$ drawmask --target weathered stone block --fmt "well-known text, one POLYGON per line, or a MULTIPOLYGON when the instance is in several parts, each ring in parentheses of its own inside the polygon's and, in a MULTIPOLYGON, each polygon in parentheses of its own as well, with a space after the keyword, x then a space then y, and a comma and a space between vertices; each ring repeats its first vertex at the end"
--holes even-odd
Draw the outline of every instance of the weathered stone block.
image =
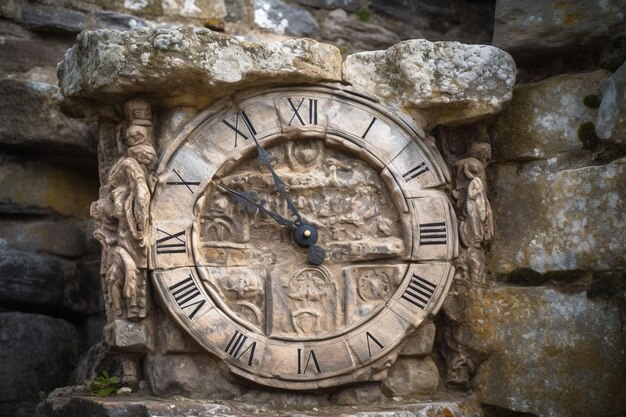
POLYGON ((110 346, 126 352, 130 352, 145 353, 154 350, 154 342, 151 327, 147 321, 136 322, 127 320, 116 319, 105 326, 104 330, 105 342, 110 346))
POLYGON ((596 126, 596 133, 602 139, 613 141, 622 145, 626 144, 626 61, 611 77, 608 81, 600 104, 596 126))
POLYGON ((260 28, 281 34, 297 36, 303 36, 312 35, 319 32, 319 25, 310 12, 302 8, 292 6, 279 0, 254 0, 254 9, 255 25, 260 28))
POLYGON ((185 353, 176 355, 149 355, 146 361, 146 376, 152 392, 156 395, 163 396, 181 395, 194 398, 215 399, 225 399, 237 397, 242 394, 243 390, 240 386, 232 384, 224 375, 217 361, 211 356, 207 354, 190 355, 185 353))
POLYGON ((98 185, 96 174, 74 166, 55 164, 35 159, 26 160, 0 153, 0 212, 11 213, 40 212, 55 212, 64 216, 88 217, 91 202, 97 199, 98 185))
POLYGON ((624 33, 626 4, 625 0, 611 0, 599 2, 595 0, 538 1, 526 0, 497 0, 496 7, 494 33, 492 43, 518 57, 531 58, 539 53, 552 53, 562 51, 579 51, 585 47, 592 47, 601 44, 620 32, 624 33))
MULTIPOLYGON (((111 94, 125 97, 129 94, 145 92, 160 92, 160 98, 170 98, 180 105, 186 104, 195 106, 239 89, 262 83, 300 83, 324 81, 341 81, 341 55, 336 47, 319 43, 310 39, 297 39, 268 44, 255 44, 233 38, 207 30, 188 27, 170 29, 159 28, 155 29, 141 28, 127 32, 107 31, 82 32, 77 39, 77 43, 66 55, 59 68, 60 89, 66 99, 79 98, 101 99, 111 94)), ((75 109, 82 110, 84 103, 75 109)))
POLYGON ((35 31, 63 33, 78 33, 85 29, 86 13, 80 11, 61 8, 52 6, 31 4, 27 3, 23 5, 21 12, 21 19, 25 26, 35 31))
POLYGON ((95 128, 92 124, 84 121, 69 119, 61 113, 52 101, 52 97, 57 89, 54 85, 39 82, 4 79, 0 81, 0 144, 23 147, 44 147, 48 150, 73 151, 83 153, 95 154, 96 148, 95 128))
POLYGON ((400 353, 401 356, 425 356, 431 354, 432 352, 434 341, 436 328, 434 323, 430 320, 421 325, 416 332, 409 336, 408 341, 400 353))
POLYGON ((622 158, 605 165, 551 172, 551 161, 529 163, 521 167, 510 164, 499 164, 494 166, 492 207, 494 214, 495 232, 487 263, 488 270, 500 273, 507 273, 520 268, 530 268, 540 272, 555 270, 603 270, 620 269, 626 267, 626 211, 624 206, 626 199, 626 159, 622 158))
POLYGON ((619 306, 608 301, 588 299, 584 293, 569 295, 546 288, 528 288, 511 287, 492 289, 473 293, 463 298, 467 303, 464 335, 473 346, 478 346, 490 356, 479 367, 472 387, 482 403, 494 405, 515 411, 543 415, 582 417, 624 414, 626 410, 626 378, 623 372, 625 364, 619 306))
POLYGON ((40 391, 47 391, 68 382, 70 374, 77 360, 82 347, 80 334, 74 326, 63 320, 36 314, 27 314, 16 312, 1 312, 0 317, 0 391, 0 402, 14 401, 36 397, 40 391))
POLYGON ((439 374, 437 366, 430 357, 420 358, 401 356, 394 364, 389 371, 387 379, 382 383, 381 388, 385 395, 392 397, 411 397, 428 394, 432 394, 436 392, 439 381, 439 374))
POLYGON ((610 75, 607 71, 601 70, 595 72, 580 74, 564 74, 535 83, 518 85, 514 90, 512 101, 497 119, 493 131, 493 146, 494 158, 499 161, 547 159, 559 153, 583 149, 583 145, 578 132, 582 124, 595 121, 599 111, 584 104, 585 97, 600 95, 610 75))
POLYGON ((395 45, 385 51, 362 52, 348 56, 343 67, 344 80, 355 87, 380 98, 425 120, 428 127, 443 124, 461 123, 482 118, 499 112, 505 103, 511 99, 516 70, 513 60, 507 53, 491 46, 477 45, 466 45, 455 42, 431 42, 424 40, 408 40, 395 45))

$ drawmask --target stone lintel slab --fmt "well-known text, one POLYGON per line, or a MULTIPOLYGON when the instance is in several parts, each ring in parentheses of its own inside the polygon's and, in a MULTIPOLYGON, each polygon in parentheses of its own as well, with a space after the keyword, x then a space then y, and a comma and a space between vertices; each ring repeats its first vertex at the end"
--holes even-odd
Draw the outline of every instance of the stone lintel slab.
POLYGON ((516 67, 512 57, 507 53, 495 47, 484 45, 468 45, 455 42, 432 42, 422 39, 401 42, 384 51, 375 51, 358 53, 348 56, 343 66, 344 81, 397 107, 406 111, 418 119, 422 119, 427 127, 433 127, 438 124, 461 124, 487 117, 499 112, 512 97, 512 89, 515 83, 516 67))
MULTIPOLYGON (((139 415, 168 417, 197 415, 202 416, 215 415, 236 417, 253 415, 282 417, 311 416, 327 417, 340 415, 347 417, 367 416, 376 417, 388 417, 392 416, 413 417, 425 416, 434 417, 482 417, 483 413, 478 402, 471 397, 460 394, 454 397, 422 402, 397 402, 390 399, 386 402, 359 406, 308 406, 304 404, 281 405, 262 403, 245 403, 240 400, 212 402, 179 397, 168 399, 140 395, 107 397, 103 398, 86 396, 58 397, 49 398, 40 403, 37 409, 36 417, 81 417, 93 414, 93 410, 98 410, 98 416, 107 417, 126 415, 139 415)), ((293 397, 292 401, 297 401, 297 397, 293 397)))
POLYGON ((65 53, 64 60, 57 66, 60 90, 58 98, 62 109, 68 114, 77 117, 88 115, 91 110, 101 114, 107 103, 120 103, 135 95, 146 95, 153 101, 168 106, 184 106, 203 107, 217 98, 248 87, 269 84, 285 84, 341 81, 341 54, 336 47, 309 39, 294 39, 273 43, 252 43, 200 28, 179 27, 175 28, 140 28, 126 32, 111 30, 85 31, 78 36, 75 45, 65 53))

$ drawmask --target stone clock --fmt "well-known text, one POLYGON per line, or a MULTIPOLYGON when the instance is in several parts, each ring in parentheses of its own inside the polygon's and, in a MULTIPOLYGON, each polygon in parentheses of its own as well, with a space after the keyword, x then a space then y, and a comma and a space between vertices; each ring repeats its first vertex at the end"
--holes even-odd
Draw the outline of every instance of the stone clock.
POLYGON ((155 189, 150 205, 152 238, 148 246, 148 267, 156 291, 174 319, 205 350, 221 358, 234 373, 263 385, 292 389, 309 389, 382 378, 409 334, 423 321, 438 312, 455 274, 450 262, 457 254, 457 227, 454 212, 442 188, 449 180, 448 171, 432 142, 421 130, 373 100, 344 88, 318 85, 268 88, 239 93, 210 106, 184 125, 161 152, 155 189))

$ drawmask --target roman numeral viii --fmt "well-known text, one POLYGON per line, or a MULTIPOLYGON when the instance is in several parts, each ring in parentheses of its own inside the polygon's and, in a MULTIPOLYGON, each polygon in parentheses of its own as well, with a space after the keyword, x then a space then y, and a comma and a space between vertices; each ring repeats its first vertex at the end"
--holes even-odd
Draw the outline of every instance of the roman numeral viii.
POLYGON ((156 230, 166 236, 156 240, 156 244, 157 254, 185 253, 186 251, 185 230, 177 233, 171 234, 158 228, 156 230))
POLYGON ((252 136, 256 136, 257 132, 254 127, 249 117, 244 110, 237 114, 234 123, 234 124, 225 119, 222 122, 235 132, 234 141, 234 146, 237 146, 238 137, 241 137, 245 140, 249 139, 248 135, 252 136), (240 117, 241 119, 243 123, 240 123, 240 117))
POLYGON ((187 317, 191 320, 206 302, 206 301, 202 296, 191 275, 189 277, 169 287, 171 293, 179 307, 183 310, 193 307, 195 307, 187 317))
POLYGON ((244 354, 248 353, 248 358, 247 362, 248 366, 252 366, 253 361, 256 348, 257 342, 255 341, 251 343, 244 349, 248 337, 242 333, 238 331, 236 331, 231 338, 224 351, 231 356, 239 360, 244 354))
POLYGON ((287 98, 289 104, 293 112, 293 114, 290 120, 288 125, 291 126, 295 118, 302 126, 306 125, 305 119, 307 115, 303 111, 301 114, 301 108, 305 100, 308 100, 308 124, 318 124, 318 100, 314 99, 307 99, 303 98, 296 106, 291 98, 287 98))
POLYGON ((446 228, 445 222, 434 222, 432 223, 424 223, 419 225, 420 235, 420 245, 445 245, 447 237, 446 228))
POLYGON ((413 274, 409 284, 400 299, 403 299, 423 310, 428 303, 436 288, 436 285, 423 278, 422 278, 415 274, 413 274))

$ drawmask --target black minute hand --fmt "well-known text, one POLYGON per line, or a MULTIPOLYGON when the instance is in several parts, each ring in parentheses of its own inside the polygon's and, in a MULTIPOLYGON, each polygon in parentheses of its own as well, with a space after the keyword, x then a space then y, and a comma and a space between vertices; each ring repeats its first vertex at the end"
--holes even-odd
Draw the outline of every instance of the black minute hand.
POLYGON ((244 203, 250 205, 255 206, 261 212, 267 215, 273 219, 278 223, 291 229, 295 229, 296 227, 293 221, 288 220, 280 215, 265 208, 264 205, 266 201, 262 199, 260 203, 256 203, 245 194, 237 191, 226 186, 220 183, 218 186, 234 195, 236 200, 244 203))
POLYGON ((285 184, 276 173, 271 165, 272 155, 261 146, 253 133, 252 137, 256 145, 258 152, 258 158, 259 164, 267 166, 271 173, 276 188, 285 199, 291 213, 296 219, 293 223, 298 227, 302 222, 302 218, 287 193, 285 184))

